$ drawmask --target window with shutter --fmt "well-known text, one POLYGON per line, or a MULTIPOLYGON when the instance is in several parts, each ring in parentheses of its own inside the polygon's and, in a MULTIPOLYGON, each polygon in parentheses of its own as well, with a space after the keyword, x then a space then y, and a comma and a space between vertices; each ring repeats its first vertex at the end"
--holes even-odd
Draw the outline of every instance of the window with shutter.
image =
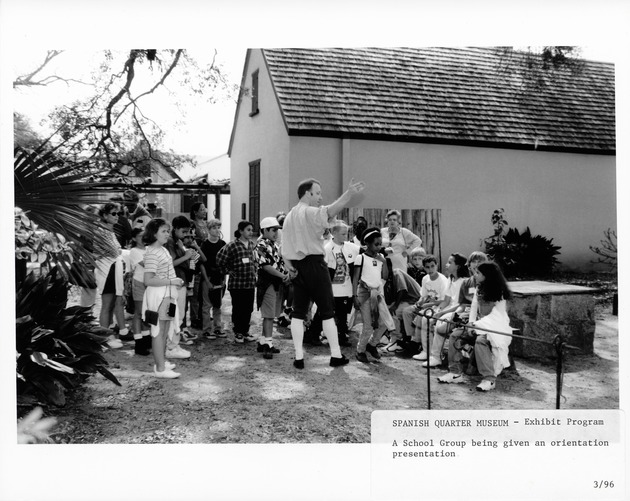
POLYGON ((249 163, 250 176, 249 183, 249 221, 253 224, 255 233, 259 231, 260 217, 260 160, 256 160, 249 163))

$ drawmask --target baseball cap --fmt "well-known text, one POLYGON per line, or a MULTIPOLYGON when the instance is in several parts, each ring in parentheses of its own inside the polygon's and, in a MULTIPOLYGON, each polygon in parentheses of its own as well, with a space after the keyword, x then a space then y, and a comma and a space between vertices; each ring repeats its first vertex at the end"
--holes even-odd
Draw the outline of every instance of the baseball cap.
POLYGON ((260 225, 260 229, 264 229, 276 227, 280 228, 280 225, 275 217, 266 217, 261 221, 260 225))

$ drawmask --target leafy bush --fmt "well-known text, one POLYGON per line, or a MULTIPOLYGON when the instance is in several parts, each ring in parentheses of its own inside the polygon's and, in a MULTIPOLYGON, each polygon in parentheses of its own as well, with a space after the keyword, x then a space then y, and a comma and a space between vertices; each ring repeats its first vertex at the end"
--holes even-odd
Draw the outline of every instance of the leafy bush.
POLYGON ((102 347, 111 331, 94 324, 90 308, 77 306, 66 308, 68 288, 66 280, 57 271, 59 267, 53 267, 49 274, 38 277, 31 273, 25 279, 17 291, 16 300, 16 360, 18 405, 29 407, 38 404, 65 405, 66 391, 77 387, 92 374, 98 372, 120 387, 118 379, 105 368, 108 364, 102 354, 102 347))
POLYGON ((507 222, 503 217, 504 209, 494 210, 491 220, 495 229, 494 235, 484 239, 486 251, 490 258, 500 265, 507 278, 524 277, 546 277, 551 274, 554 268, 559 262, 556 256, 560 254, 561 247, 553 244, 553 240, 540 235, 533 236, 529 227, 522 233, 512 227, 506 231, 507 222))

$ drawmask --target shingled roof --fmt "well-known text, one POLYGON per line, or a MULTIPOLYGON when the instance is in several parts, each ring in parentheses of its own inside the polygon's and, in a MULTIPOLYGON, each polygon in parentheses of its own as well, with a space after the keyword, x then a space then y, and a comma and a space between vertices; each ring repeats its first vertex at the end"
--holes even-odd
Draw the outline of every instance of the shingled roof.
POLYGON ((531 59, 525 53, 512 52, 509 59, 501 48, 360 48, 290 49, 263 49, 266 62, 289 135, 305 135, 394 140, 609 154, 615 153, 614 66, 609 63, 582 61, 577 71, 566 67, 547 73, 543 88, 532 88, 521 70, 531 59))

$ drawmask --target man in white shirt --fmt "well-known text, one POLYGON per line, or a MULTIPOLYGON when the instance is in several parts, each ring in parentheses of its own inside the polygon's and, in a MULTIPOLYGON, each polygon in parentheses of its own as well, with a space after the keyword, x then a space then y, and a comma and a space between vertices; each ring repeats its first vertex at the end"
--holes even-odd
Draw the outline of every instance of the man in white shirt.
POLYGON ((323 235, 325 229, 330 227, 335 215, 345 207, 358 204, 365 186, 363 182, 350 181, 348 188, 338 199, 328 206, 322 205, 322 196, 321 185, 317 180, 310 178, 301 182, 298 187, 299 203, 291 209, 285 220, 283 227, 282 254, 287 268, 293 280, 294 292, 291 331, 295 349, 294 367, 304 369, 303 339, 304 335, 304 321, 311 300, 315 302, 322 319, 322 327, 331 351, 330 366, 336 367, 348 364, 348 359, 341 354, 337 330, 334 319, 334 301, 331 280, 325 259, 324 240, 323 235))

